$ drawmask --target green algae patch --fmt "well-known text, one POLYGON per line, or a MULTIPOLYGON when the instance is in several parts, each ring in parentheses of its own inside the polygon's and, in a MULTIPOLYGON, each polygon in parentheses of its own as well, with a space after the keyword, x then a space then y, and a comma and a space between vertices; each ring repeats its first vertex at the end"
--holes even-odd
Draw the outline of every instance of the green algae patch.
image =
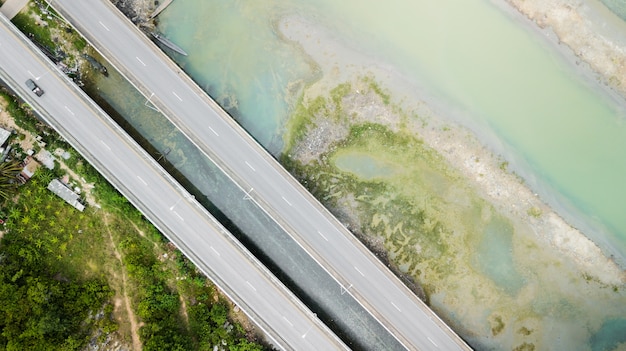
MULTIPOLYGON (((626 306, 625 289, 615 289, 595 279, 587 279, 553 247, 538 240, 537 235, 527 224, 528 220, 547 220, 548 216, 532 206, 519 211, 521 217, 509 217, 483 198, 470 182, 437 151, 423 141, 411 125, 428 125, 418 116, 410 116, 391 103, 390 98, 371 79, 363 78, 347 84, 341 84, 324 96, 303 97, 296 108, 285 143, 287 147, 281 158, 282 164, 356 235, 406 282, 418 284, 417 293, 454 329, 478 349, 499 345, 503 349, 530 350, 550 343, 550 337, 542 331, 555 326, 568 330, 567 345, 584 345, 606 316, 594 311, 611 310, 607 305, 626 306)), ((440 131, 442 138, 450 138, 456 131, 450 129, 440 131)), ((479 164, 483 161, 475 157, 466 162, 479 164)))
MULTIPOLYGON (((482 230, 480 221, 466 220, 481 212, 487 204, 468 190, 462 179, 447 165, 442 157, 416 137, 404 130, 395 131, 383 124, 366 121, 360 123, 358 115, 346 112, 353 108, 344 105, 346 95, 352 93, 352 85, 344 84, 332 90, 329 98, 316 97, 308 104, 302 103, 297 107, 293 122, 296 132, 292 136, 293 147, 283 155, 283 162, 313 194, 345 221, 367 242, 381 243, 387 256, 401 272, 406 273, 418 282, 429 281, 424 286, 427 294, 439 291, 440 282, 453 274, 458 264, 467 265, 459 259, 464 245, 468 242, 478 243, 480 239, 468 240, 458 234, 478 235, 482 230), (349 129, 342 137, 332 141, 312 162, 303 163, 287 155, 298 154, 295 145, 302 142, 321 123, 320 119, 330 120, 339 125, 349 125, 349 129)), ((366 80, 359 90, 360 95, 370 94, 373 98, 385 104, 379 90, 369 91, 362 87, 374 87, 373 81, 366 80)))

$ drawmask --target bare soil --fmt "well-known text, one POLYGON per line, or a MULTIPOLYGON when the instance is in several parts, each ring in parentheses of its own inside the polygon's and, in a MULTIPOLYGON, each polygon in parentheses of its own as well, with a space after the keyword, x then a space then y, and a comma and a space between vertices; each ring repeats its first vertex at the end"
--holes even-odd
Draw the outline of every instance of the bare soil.
POLYGON ((114 307, 115 306, 114 312, 117 316, 118 323, 122 326, 124 325, 124 321, 127 320, 130 326, 130 334, 132 342, 132 350, 139 351, 142 349, 142 344, 138 333, 139 329, 142 325, 137 321, 138 319, 133 310, 128 292, 127 277, 124 267, 121 254, 117 248, 111 232, 109 228, 108 215, 103 211, 102 217, 106 227, 109 238, 112 251, 119 262, 119 271, 112 272, 112 276, 117 277, 121 276, 121 286, 116 291, 114 307), (121 308, 125 310, 122 312, 121 308))

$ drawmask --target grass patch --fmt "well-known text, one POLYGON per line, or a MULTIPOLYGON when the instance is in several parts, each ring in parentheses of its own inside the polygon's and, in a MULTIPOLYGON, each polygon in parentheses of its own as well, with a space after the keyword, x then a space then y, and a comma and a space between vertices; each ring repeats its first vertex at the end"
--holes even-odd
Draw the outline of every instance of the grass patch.
MULTIPOLYGON (((56 46, 52 38, 50 30, 47 25, 39 25, 31 16, 31 12, 19 12, 11 21, 18 29, 41 45, 42 45, 53 53, 56 46)), ((53 22, 49 20, 49 26, 54 26, 53 22)))
POLYGON ((541 217, 542 213, 542 211, 540 208, 536 207, 532 207, 527 210, 527 213, 530 217, 537 218, 541 217))
POLYGON ((18 188, 18 196, 0 206, 0 217, 7 220, 0 246, 0 303, 0 330, 0 349, 19 349, 80 350, 89 342, 101 342, 111 336, 115 339, 130 340, 130 328, 124 314, 114 315, 113 298, 128 294, 132 309, 143 326, 138 330, 145 350, 206 350, 224 342, 232 350, 263 350, 269 347, 251 341, 252 336, 230 317, 231 305, 218 294, 212 284, 199 272, 120 194, 87 162, 52 130, 40 123, 11 96, 3 94, 9 105, 8 112, 18 117, 20 125, 42 136, 50 149, 61 147, 72 155, 66 162, 80 177, 95 185, 93 192, 101 208, 89 207, 81 213, 46 189, 49 181, 64 174, 58 167, 52 171, 40 168, 30 181, 18 188), (125 285, 121 282, 124 275, 129 276, 125 285), (122 266, 116 256, 116 250, 120 255, 122 266), (28 331, 28 337, 24 337, 23 331, 28 331))
POLYGON ((390 95, 382 89, 378 83, 371 77, 363 77, 364 81, 368 84, 368 87, 380 97, 385 105, 389 105, 390 103, 390 95))

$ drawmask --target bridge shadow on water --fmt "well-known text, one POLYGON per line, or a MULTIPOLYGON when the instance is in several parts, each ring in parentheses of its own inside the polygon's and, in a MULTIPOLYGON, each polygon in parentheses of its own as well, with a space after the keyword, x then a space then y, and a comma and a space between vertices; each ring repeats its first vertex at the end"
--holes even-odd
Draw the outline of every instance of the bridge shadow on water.
POLYGON ((353 350, 404 350, 397 340, 354 299, 283 230, 260 208, 252 201, 246 200, 247 194, 225 175, 162 115, 146 107, 145 98, 109 66, 110 75, 106 80, 115 79, 115 84, 97 84, 102 77, 95 76, 90 80, 85 78, 85 91, 172 176, 182 185, 284 284, 339 337, 353 350), (107 86, 115 87, 115 94, 107 94, 107 86), (121 104, 117 99, 125 99, 121 104))

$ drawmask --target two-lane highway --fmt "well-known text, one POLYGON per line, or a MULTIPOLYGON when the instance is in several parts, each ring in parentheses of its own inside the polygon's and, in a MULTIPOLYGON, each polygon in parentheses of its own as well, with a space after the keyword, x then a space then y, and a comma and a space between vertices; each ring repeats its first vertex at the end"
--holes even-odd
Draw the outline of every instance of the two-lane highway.
POLYGON ((245 191, 250 191, 250 196, 312 256, 408 349, 433 350, 466 350, 470 348, 408 289, 340 223, 292 177, 259 145, 218 106, 129 21, 106 0, 50 0, 51 5, 88 39, 90 43, 100 52, 201 150, 219 166, 245 191))
POLYGON ((36 112, 50 124, 175 244, 236 303, 240 306, 277 346, 287 350, 344 350, 348 348, 240 244, 223 227, 92 101, 66 77, 24 36, 0 13, 0 78, 31 105, 36 112), (28 79, 32 79, 46 92, 38 98, 24 83, 28 79))

